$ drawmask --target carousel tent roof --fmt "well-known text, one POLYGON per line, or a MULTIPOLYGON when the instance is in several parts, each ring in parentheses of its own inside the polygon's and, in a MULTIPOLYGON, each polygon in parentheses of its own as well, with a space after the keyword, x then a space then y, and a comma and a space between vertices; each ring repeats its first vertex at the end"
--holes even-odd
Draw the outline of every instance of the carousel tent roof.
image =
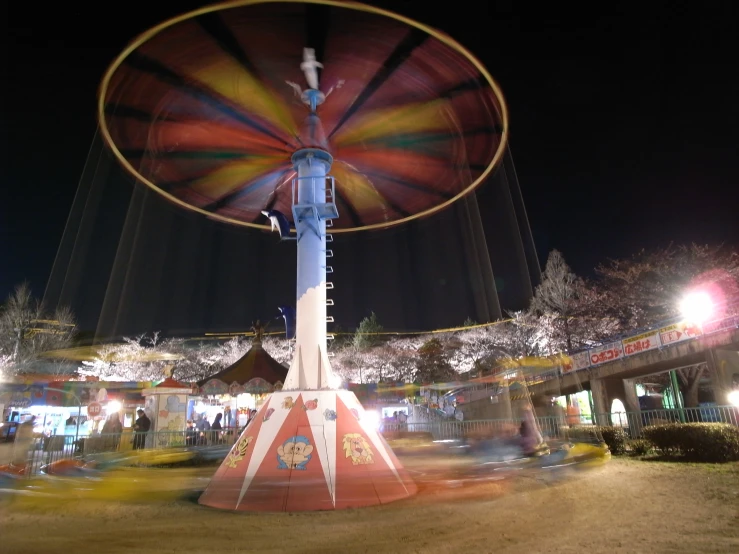
POLYGON ((288 369, 273 358, 263 349, 261 341, 255 340, 249 351, 241 358, 230 366, 206 379, 199 381, 198 386, 203 387, 208 381, 218 380, 228 385, 235 382, 243 386, 254 379, 262 379, 273 385, 277 383, 283 383, 287 375, 288 369))

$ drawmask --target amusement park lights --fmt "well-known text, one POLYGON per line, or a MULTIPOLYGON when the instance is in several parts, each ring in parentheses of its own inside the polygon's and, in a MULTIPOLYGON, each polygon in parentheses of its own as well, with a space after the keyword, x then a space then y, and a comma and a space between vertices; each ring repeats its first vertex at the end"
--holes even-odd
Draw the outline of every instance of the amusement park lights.
POLYGON ((728 394, 728 400, 731 405, 739 407, 739 390, 734 390, 728 394))
POLYGON ((107 413, 109 414, 113 413, 118 412, 122 409, 122 404, 118 401, 113 400, 115 401, 112 401, 108 402, 107 407, 107 413))
POLYGON ((694 291, 687 294, 680 303, 680 310, 685 319, 692 323, 701 324, 714 314, 714 304, 709 294, 703 291, 694 291))

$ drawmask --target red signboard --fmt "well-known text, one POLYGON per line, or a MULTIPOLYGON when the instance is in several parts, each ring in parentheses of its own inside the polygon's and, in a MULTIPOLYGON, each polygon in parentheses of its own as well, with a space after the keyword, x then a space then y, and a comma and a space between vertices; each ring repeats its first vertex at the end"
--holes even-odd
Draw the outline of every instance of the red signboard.
POLYGON ((87 410, 88 416, 94 417, 100 415, 102 411, 102 405, 96 402, 93 402, 88 405, 87 410))

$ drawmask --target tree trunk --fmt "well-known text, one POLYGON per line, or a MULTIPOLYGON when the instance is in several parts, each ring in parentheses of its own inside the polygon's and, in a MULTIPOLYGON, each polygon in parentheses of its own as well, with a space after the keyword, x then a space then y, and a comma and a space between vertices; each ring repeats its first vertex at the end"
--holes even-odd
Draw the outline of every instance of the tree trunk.
POLYGON ((566 315, 564 318, 564 328, 566 337, 567 353, 571 353, 573 349, 572 344, 572 337, 570 332, 569 319, 566 315))
POLYGON ((700 365, 677 370, 678 375, 683 386, 681 387, 686 408, 694 408, 699 406, 698 395, 700 382, 706 371, 705 363, 700 365))

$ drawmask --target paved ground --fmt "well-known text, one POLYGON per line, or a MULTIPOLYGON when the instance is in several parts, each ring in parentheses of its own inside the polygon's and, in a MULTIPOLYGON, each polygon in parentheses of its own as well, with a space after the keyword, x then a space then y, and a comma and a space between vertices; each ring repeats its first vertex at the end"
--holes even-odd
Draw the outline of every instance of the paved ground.
MULTIPOLYGON (((530 475, 517 478, 514 482, 489 484, 476 490, 448 491, 428 488, 412 500, 376 508, 295 515, 228 513, 201 507, 191 500, 162 500, 145 504, 110 502, 70 501, 32 505, 16 502, 2 506, 0 551, 14 554, 71 552, 200 553, 270 552, 345 553, 445 552, 576 553, 609 552, 680 553, 739 552, 739 463, 723 465, 695 465, 615 459, 607 465, 557 481, 544 482, 530 475)), ((180 470, 170 470, 169 488, 202 487, 203 472, 198 479, 180 470)))

